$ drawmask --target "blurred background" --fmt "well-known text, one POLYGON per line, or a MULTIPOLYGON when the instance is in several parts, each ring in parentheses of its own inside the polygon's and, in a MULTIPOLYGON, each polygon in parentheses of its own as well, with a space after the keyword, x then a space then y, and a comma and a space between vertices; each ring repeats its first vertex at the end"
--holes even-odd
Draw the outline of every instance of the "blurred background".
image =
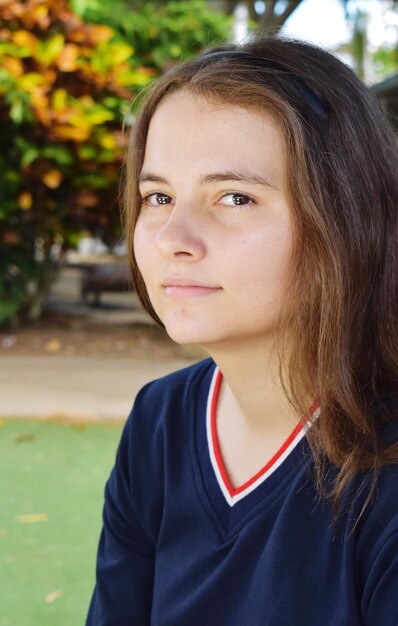
POLYGON ((0 0, 0 397, 0 607, 0 626, 82 625, 94 580, 95 551, 100 525, 103 486, 112 464, 121 427, 127 416, 136 392, 147 381, 203 357, 198 349, 173 345, 161 329, 156 328, 142 309, 130 284, 120 205, 120 176, 126 139, 122 129, 133 125, 138 91, 176 63, 199 52, 205 46, 220 42, 245 40, 256 33, 277 33, 313 42, 337 54, 375 91, 398 133, 398 2, 391 0, 151 0, 0 0))
MULTIPOLYGON (((398 4, 392 0, 261 0, 241 2, 236 0, 144 1, 138 0, 0 0, 0 169, 2 182, 0 192, 0 324, 3 329, 17 329, 40 320, 45 313, 54 312, 83 317, 93 314, 93 310, 125 309, 125 322, 144 321, 129 288, 125 243, 120 219, 119 178, 125 140, 121 125, 130 126, 134 120, 136 93, 169 67, 212 43, 245 39, 255 32, 280 33, 313 41, 333 51, 353 68, 383 99, 393 117, 396 112, 398 57, 398 4)), ((13 333, 2 341, 2 350, 10 350, 19 338, 13 333)), ((100 321, 112 318, 105 314, 96 316, 100 321)))

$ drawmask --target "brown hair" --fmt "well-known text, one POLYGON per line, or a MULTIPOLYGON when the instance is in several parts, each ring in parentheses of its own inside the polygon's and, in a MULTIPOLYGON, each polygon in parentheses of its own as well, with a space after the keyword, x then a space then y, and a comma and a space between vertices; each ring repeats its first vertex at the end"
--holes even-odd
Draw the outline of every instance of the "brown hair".
POLYGON ((277 38, 263 38, 239 46, 229 45, 218 47, 176 67, 158 80, 144 99, 131 136, 125 190, 125 215, 131 254, 132 270, 137 291, 147 311, 160 323, 152 307, 135 260, 132 239, 141 204, 137 182, 142 167, 149 124, 157 106, 166 95, 182 89, 217 102, 265 111, 278 121, 284 137, 287 162, 288 190, 295 231, 294 269, 280 325, 281 374, 287 395, 300 414, 305 414, 308 397, 319 398, 322 415, 307 434, 316 460, 318 485, 324 494, 325 461, 330 461, 339 468, 328 492, 336 507, 354 475, 371 469, 371 486, 363 508, 368 504, 375 487, 378 469, 386 463, 398 463, 398 443, 383 445, 380 434, 382 424, 395 416, 384 402, 397 396, 398 370, 398 169, 393 133, 375 98, 350 69, 330 54, 309 44, 277 38))

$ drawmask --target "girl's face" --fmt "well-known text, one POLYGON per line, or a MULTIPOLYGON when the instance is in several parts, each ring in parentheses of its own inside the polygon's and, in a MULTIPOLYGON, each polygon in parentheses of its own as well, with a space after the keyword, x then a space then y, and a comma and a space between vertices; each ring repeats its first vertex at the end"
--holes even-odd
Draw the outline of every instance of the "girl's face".
POLYGON ((248 347, 248 342, 266 342, 273 337, 285 287, 289 278, 292 250, 292 224, 287 200, 283 142, 279 128, 270 116, 235 106, 221 106, 181 91, 165 98, 160 104, 151 120, 140 182, 142 205, 134 236, 135 255, 153 306, 171 338, 180 343, 194 343, 209 349, 248 347))

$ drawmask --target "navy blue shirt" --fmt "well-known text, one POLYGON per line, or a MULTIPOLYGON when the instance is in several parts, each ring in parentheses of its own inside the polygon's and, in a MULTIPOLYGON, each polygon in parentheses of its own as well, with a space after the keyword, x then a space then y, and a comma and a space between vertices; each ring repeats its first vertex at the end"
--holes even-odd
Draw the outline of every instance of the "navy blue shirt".
POLYGON ((214 436, 213 425, 217 368, 209 359, 149 384, 141 390, 123 432, 114 468, 105 489, 104 523, 98 550, 97 581, 85 626, 398 626, 398 466, 385 467, 381 472, 376 499, 367 509, 355 532, 351 534, 353 521, 361 509, 365 495, 359 488, 365 477, 354 480, 351 500, 343 515, 334 524, 330 504, 319 499, 313 480, 313 461, 304 429, 298 428, 271 461, 250 481, 235 491, 228 482, 214 436))

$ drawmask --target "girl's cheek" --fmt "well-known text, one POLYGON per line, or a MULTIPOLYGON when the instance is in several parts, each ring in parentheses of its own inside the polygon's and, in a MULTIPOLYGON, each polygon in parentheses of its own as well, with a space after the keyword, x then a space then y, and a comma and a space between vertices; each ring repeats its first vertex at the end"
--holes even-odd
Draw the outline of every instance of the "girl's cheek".
POLYGON ((147 233, 145 228, 142 228, 142 224, 138 223, 137 224, 134 234, 134 252, 135 256, 139 269, 145 280, 145 272, 148 262, 150 255, 150 238, 147 233))
POLYGON ((134 245, 136 250, 145 246, 154 238, 155 232, 154 225, 149 222, 145 219, 139 219, 136 225, 134 235, 134 245))
POLYGON ((134 239, 135 245, 142 245, 142 241, 146 245, 150 244, 155 242, 157 236, 162 227, 162 221, 158 218, 151 218, 146 216, 142 216, 137 222, 134 235, 134 239))

